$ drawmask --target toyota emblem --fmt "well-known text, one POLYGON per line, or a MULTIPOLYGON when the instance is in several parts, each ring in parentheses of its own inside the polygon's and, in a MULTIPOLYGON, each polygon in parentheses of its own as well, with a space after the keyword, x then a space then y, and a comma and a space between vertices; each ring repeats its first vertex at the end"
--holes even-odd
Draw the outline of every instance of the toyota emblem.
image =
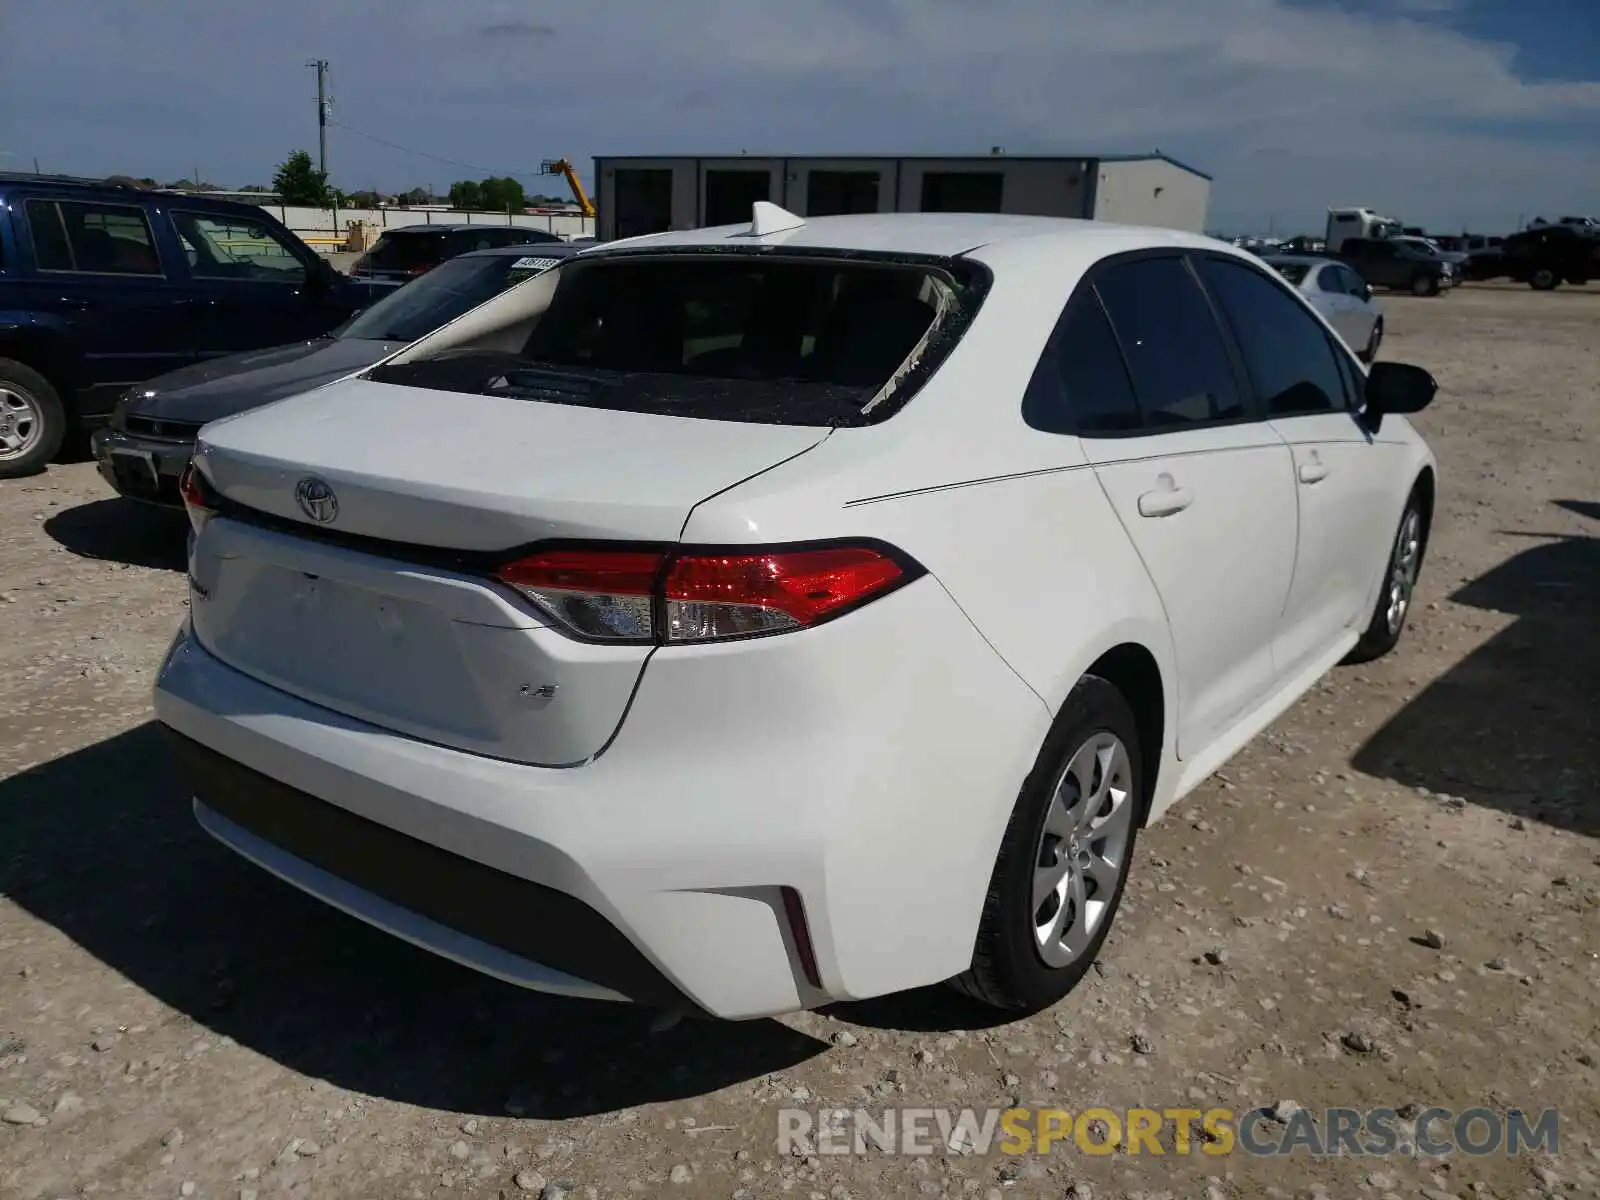
POLYGON ((330 485, 317 477, 308 477, 300 480, 295 489, 295 495, 298 505, 308 518, 320 524, 332 523, 338 513, 338 499, 330 485))

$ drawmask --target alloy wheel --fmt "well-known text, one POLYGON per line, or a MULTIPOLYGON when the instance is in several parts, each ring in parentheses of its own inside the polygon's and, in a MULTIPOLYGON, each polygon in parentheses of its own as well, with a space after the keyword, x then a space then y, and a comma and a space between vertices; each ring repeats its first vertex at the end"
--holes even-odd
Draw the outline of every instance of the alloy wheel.
POLYGON ((30 452, 42 437, 44 424, 42 409, 34 396, 13 383, 0 383, 0 461, 20 458, 30 452))
POLYGON ((1107 916, 1128 863, 1134 808, 1132 767, 1126 746, 1114 733, 1097 731, 1073 754, 1057 782, 1047 808, 1034 859, 1031 917, 1035 945, 1044 964, 1055 969, 1068 966, 1084 955, 1107 916))
POLYGON ((1407 509, 1393 551, 1386 611, 1386 624, 1391 636, 1396 635, 1406 619, 1418 575, 1421 550, 1421 516, 1415 508, 1407 509))

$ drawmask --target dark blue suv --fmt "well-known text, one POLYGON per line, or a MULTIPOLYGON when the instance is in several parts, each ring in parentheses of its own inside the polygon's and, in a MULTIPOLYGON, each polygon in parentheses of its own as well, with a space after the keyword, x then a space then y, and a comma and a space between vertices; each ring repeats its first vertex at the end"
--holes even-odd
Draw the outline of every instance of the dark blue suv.
POLYGON ((271 215, 254 205, 110 182, 0 172, 0 479, 36 472, 55 456, 69 431, 103 425, 121 395, 135 384, 202 360, 324 335, 391 287, 342 276, 271 215))

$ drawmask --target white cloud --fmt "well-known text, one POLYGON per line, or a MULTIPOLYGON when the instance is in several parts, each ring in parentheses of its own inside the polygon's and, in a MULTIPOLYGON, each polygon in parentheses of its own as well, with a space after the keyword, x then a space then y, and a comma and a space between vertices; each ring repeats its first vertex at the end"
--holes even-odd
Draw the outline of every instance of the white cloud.
MULTIPOLYGON (((1369 203, 1430 224, 1506 225, 1519 213, 1600 211, 1592 147, 1600 140, 1600 82, 1538 82, 1519 75, 1514 47, 1473 39, 1436 20, 1455 0, 1393 0, 1367 14, 1275 0, 682 0, 600 0, 534 12, 510 0, 286 0, 268 12, 178 0, 86 26, 57 4, 14 14, 8 43, 32 48, 8 65, 13 125, 34 135, 26 150, 85 169, 186 174, 198 139, 212 177, 261 180, 286 149, 311 140, 307 56, 332 58, 336 118, 392 141, 498 169, 523 169, 545 157, 638 152, 980 151, 999 143, 1018 153, 1164 149, 1215 173, 1214 215, 1231 223, 1277 216, 1281 225, 1314 223, 1328 203, 1369 203), (172 162, 158 170, 129 155, 172 162)), ((335 176, 350 186, 453 179, 451 166, 403 156, 335 129, 335 176)))

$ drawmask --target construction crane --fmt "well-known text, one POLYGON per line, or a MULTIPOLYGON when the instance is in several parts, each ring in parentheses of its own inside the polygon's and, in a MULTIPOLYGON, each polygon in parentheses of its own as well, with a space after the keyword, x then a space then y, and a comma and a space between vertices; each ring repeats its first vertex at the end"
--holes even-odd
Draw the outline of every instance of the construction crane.
POLYGON ((544 160, 540 166, 540 173, 544 175, 563 175, 584 217, 593 219, 596 214, 596 209, 588 197, 570 160, 564 158, 557 160, 544 160))

